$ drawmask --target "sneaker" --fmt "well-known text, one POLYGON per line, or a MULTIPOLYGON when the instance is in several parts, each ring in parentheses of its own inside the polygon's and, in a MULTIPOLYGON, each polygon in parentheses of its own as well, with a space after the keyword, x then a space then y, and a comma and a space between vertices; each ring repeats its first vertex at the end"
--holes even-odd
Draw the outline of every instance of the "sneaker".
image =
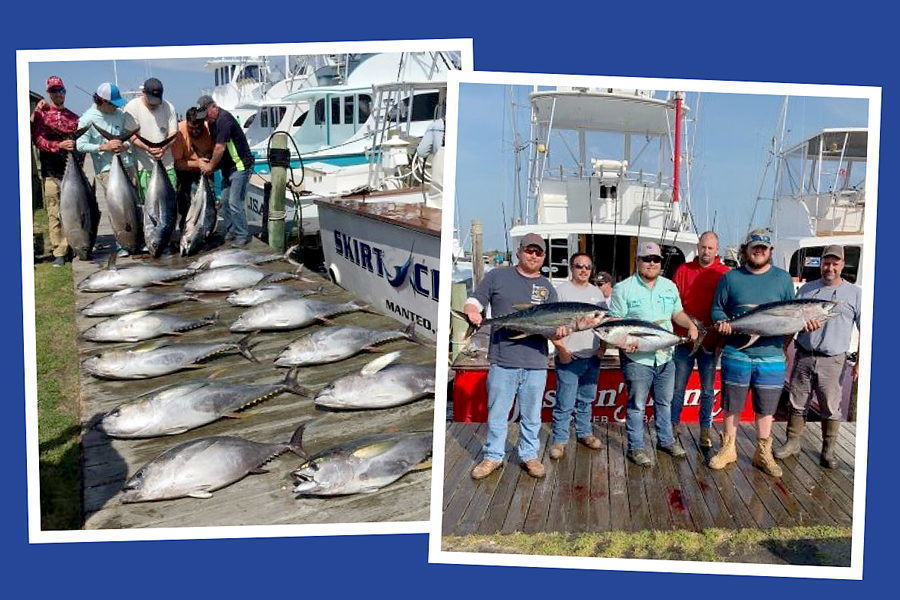
POLYGON ((652 461, 650 457, 644 449, 639 449, 635 450, 628 450, 626 457, 638 466, 644 467, 648 467, 652 466, 652 461))
POLYGON ((63 267, 65 264, 65 258, 63 257, 57 257, 53 260, 52 265, 53 267, 58 268, 63 267))
POLYGON ((480 480, 485 478, 488 476, 501 466, 502 461, 498 461, 489 459, 485 459, 475 467, 471 472, 471 477, 476 480, 480 480))
POLYGON ((555 443, 551 445, 549 451, 549 457, 554 460, 559 459, 563 457, 565 453, 566 444, 562 443, 555 443))
POLYGON ((121 258, 127 257, 130 255, 128 251, 124 248, 120 248, 117 253, 117 256, 121 258))
POLYGON ((231 245, 238 246, 243 246, 247 245, 250 241, 250 239, 249 238, 245 238, 239 239, 235 238, 231 245))
POLYGON ((596 450, 602 448, 602 443, 597 437, 593 435, 578 438, 578 442, 591 449, 596 450))
POLYGON ((686 452, 676 437, 675 441, 672 445, 666 446, 657 445, 657 448, 673 457, 677 458, 681 458, 686 456, 686 452))
POLYGON ((536 458, 525 461, 522 465, 523 467, 530 476, 539 479, 545 477, 546 473, 544 465, 536 458))

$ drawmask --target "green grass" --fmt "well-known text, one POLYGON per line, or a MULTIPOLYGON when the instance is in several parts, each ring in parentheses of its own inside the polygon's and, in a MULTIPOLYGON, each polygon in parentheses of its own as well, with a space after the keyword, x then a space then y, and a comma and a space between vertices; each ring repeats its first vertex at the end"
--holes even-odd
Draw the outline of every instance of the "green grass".
POLYGON ((851 531, 850 527, 812 526, 785 528, 729 530, 723 529, 710 529, 700 532, 680 531, 609 532, 586 534, 566 534, 558 533, 446 536, 441 540, 444 551, 502 553, 537 555, 652 559, 716 562, 736 562, 844 566, 849 566, 851 531))
MULTIPOLYGON (((82 508, 80 462, 80 437, 78 395, 78 366, 74 309, 74 292, 71 266, 53 268, 48 261, 35 264, 36 351, 38 400, 38 424, 41 501, 41 526, 43 530, 78 529, 82 524, 82 508)), ((35 231, 44 233, 46 247, 46 214, 42 209, 34 212, 35 231)))

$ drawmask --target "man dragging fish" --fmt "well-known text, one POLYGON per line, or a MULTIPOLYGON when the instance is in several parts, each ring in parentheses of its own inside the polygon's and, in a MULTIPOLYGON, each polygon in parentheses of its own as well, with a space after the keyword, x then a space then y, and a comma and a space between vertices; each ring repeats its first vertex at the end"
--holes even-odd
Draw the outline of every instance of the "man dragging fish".
MULTIPOLYGON (((657 448, 675 457, 684 457, 687 453, 673 436, 670 407, 674 390, 675 367, 672 361, 672 346, 646 351, 638 351, 638 343, 632 342, 621 355, 621 368, 628 390, 628 400, 626 412, 627 458, 639 466, 650 467, 653 461, 644 448, 644 419, 647 397, 652 388, 654 401, 654 420, 657 436, 657 448)), ((637 319, 659 324, 671 332, 673 321, 685 328, 691 341, 697 341, 700 334, 697 327, 683 309, 678 290, 672 281, 661 276, 663 256, 659 245, 653 242, 640 243, 637 253, 638 260, 637 273, 614 286, 609 314, 610 318, 637 319)))
MULTIPOLYGON (((709 462, 710 468, 719 470, 737 461, 736 446, 737 425, 749 388, 753 393, 753 406, 756 417, 757 441, 753 464, 773 477, 780 477, 783 471, 773 458, 771 431, 773 421, 784 383, 785 367, 784 348, 786 332, 759 336, 752 344, 739 343, 730 337, 726 342, 721 358, 722 406, 725 415, 725 432, 721 449, 709 462)), ((753 313, 755 308, 768 303, 794 300, 794 290, 790 274, 772 264, 772 246, 770 233, 764 229, 756 229, 748 234, 741 249, 744 265, 725 274, 718 284, 712 307, 711 316, 719 333, 726 336, 740 331, 737 317, 753 313)), ((807 331, 818 329, 821 323, 812 318, 803 324, 807 331)))
MULTIPOLYGON (((541 423, 540 409, 548 365, 548 343, 544 335, 523 335, 509 325, 493 326, 488 357, 490 364, 488 379, 488 432, 482 460, 471 472, 473 479, 483 479, 500 467, 504 458, 508 427, 507 422, 514 398, 518 398, 520 418, 519 429, 518 456, 529 475, 536 478, 545 477, 545 469, 539 458, 538 434, 541 423)), ((518 303, 535 305, 556 302, 557 294, 550 281, 540 274, 547 248, 544 241, 538 234, 527 234, 519 241, 516 266, 497 268, 488 272, 464 307, 465 317, 477 328, 485 320, 481 311, 489 306, 494 316, 502 316, 515 312, 518 303)), ((570 328, 560 324, 549 337, 558 339, 570 334, 570 328)), ((584 328, 599 324, 602 316, 588 317, 584 328)))
MULTIPOLYGON (((796 352, 789 384, 791 412, 787 429, 787 442, 773 454, 777 458, 782 459, 799 454, 806 421, 806 415, 813 392, 818 399, 822 430, 821 465, 827 468, 836 468, 834 448, 839 432, 841 415, 841 382, 854 324, 859 328, 861 309, 861 288, 841 278, 844 262, 844 248, 838 244, 826 247, 821 259, 821 279, 807 283, 798 292, 798 298, 818 298, 840 302, 835 309, 837 314, 816 331, 799 333, 795 342, 796 352)), ((853 369, 853 379, 858 378, 858 361, 853 369)))

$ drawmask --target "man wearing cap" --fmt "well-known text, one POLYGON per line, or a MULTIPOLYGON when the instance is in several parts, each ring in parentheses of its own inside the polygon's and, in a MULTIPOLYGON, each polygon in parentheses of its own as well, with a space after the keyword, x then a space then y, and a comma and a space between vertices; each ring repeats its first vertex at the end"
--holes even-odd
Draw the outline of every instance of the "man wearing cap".
POLYGON ((48 214, 48 231, 54 259, 53 267, 62 267, 65 263, 65 257, 68 252, 68 246, 62 227, 60 216, 60 183, 64 175, 66 162, 66 152, 75 151, 76 143, 72 136, 78 126, 78 115, 65 107, 66 89, 62 79, 57 76, 50 76, 45 85, 50 98, 50 103, 42 101, 37 105, 31 119, 31 129, 34 143, 39 149, 44 204, 48 214))
POLYGON ((213 148, 213 142, 205 119, 197 116, 198 110, 195 106, 186 111, 185 119, 179 122, 176 140, 172 147, 177 179, 176 194, 176 200, 179 216, 179 227, 183 230, 186 216, 190 206, 192 186, 200 181, 201 173, 201 159, 208 159, 212 156, 213 148))
POLYGON ((204 95, 197 100, 197 118, 206 118, 214 144, 212 155, 209 160, 201 160, 200 165, 201 172, 208 175, 218 168, 222 169, 223 185, 221 200, 225 240, 232 241, 238 245, 246 245, 250 239, 245 210, 245 196, 254 161, 244 132, 237 120, 227 111, 218 107, 210 96, 204 95))
POLYGON ((599 289, 603 297, 601 306, 608 308, 611 301, 613 286, 613 278, 608 272, 600 271, 595 274, 594 283, 599 289))
MULTIPOLYGON (((757 442, 752 463, 770 476, 780 477, 783 471, 773 458, 771 431, 773 420, 784 384, 785 367, 784 336, 762 336, 751 346, 739 349, 744 340, 740 335, 737 339, 727 338, 721 358, 722 408, 725 413, 725 432, 720 451, 709 460, 711 469, 722 469, 737 460, 736 447, 737 424, 746 401, 748 390, 752 390, 753 406, 756 418, 757 442)), ((726 336, 732 333, 728 320, 737 317, 760 304, 794 299, 794 289, 790 274, 772 264, 772 245, 770 232, 765 229, 755 229, 748 234, 741 249, 743 265, 724 274, 718 283, 710 315, 719 333, 726 336)), ((811 331, 820 325, 812 320, 806 325, 811 331)))
MULTIPOLYGON (((817 397, 821 416, 822 440, 820 464, 828 469, 837 467, 833 449, 840 430, 842 385, 841 379, 854 325, 859 329, 861 310, 861 288, 843 279, 841 275, 844 264, 844 248, 838 244, 826 247, 821 259, 821 279, 809 282, 800 288, 797 297, 838 301, 834 315, 817 330, 800 332, 795 339, 795 356, 789 386, 791 410, 787 431, 787 443, 775 451, 776 458, 783 459, 799 453, 801 448, 801 438, 804 431, 808 406, 813 394, 817 397)), ((852 373, 855 380, 858 375, 858 361, 852 373)))
MULTIPOLYGON (((487 386, 488 394, 488 430, 482 461, 472 470, 471 475, 475 480, 485 478, 502 465, 508 429, 508 418, 514 399, 518 398, 520 419, 517 451, 524 468, 533 478, 545 477, 545 469, 539 458, 539 446, 538 435, 541 423, 541 406, 548 365, 548 343, 545 337, 538 335, 519 337, 520 333, 503 328, 493 328, 488 356, 490 364, 487 386)), ((547 246, 539 235, 531 233, 521 239, 516 254, 518 263, 514 266, 496 268, 488 272, 464 306, 464 314, 475 327, 480 326, 484 318, 482 312, 489 306, 494 317, 502 316, 519 310, 518 304, 535 305, 557 301, 557 293, 548 279, 540 274, 547 246)), ((557 332, 556 338, 564 337, 570 332, 562 326, 557 332)))
MULTIPOLYGON (((708 231, 701 234, 697 244, 697 255, 691 262, 683 264, 676 270, 673 280, 679 292, 685 312, 699 321, 707 328, 707 334, 700 349, 693 355, 690 347, 682 345, 675 348, 673 356, 675 367, 675 386, 671 412, 673 430, 677 433, 684 401, 685 390, 696 360, 701 389, 699 413, 700 429, 700 448, 712 448, 711 428, 713 407, 715 399, 714 383, 717 359, 715 351, 719 337, 712 328, 711 311, 713 300, 719 280, 730 269, 718 258, 719 242, 716 232, 708 231)), ((686 332, 683 328, 675 327, 675 333, 683 336, 686 332)))
MULTIPOLYGON (((674 366, 672 362, 672 348, 639 353, 634 345, 620 353, 622 371, 628 390, 628 401, 626 410, 627 458, 641 467, 649 467, 654 463, 644 448, 644 428, 645 410, 648 394, 653 390, 654 406, 654 420, 657 437, 657 448, 677 458, 684 457, 686 453, 677 439, 673 436, 670 409, 674 388, 674 366)), ((672 332, 673 321, 687 329, 689 338, 694 341, 698 335, 698 329, 683 310, 677 288, 671 280, 661 276, 663 256, 659 245, 653 242, 641 242, 637 252, 637 272, 614 286, 608 317, 638 319, 655 323, 672 332)))
POLYGON ((129 114, 140 129, 132 141, 133 145, 141 150, 134 153, 137 165, 137 182, 141 198, 145 196, 156 158, 161 160, 173 187, 177 185, 173 156, 171 149, 177 129, 177 122, 175 110, 172 104, 163 99, 163 84, 157 78, 149 78, 143 83, 141 96, 133 99, 125 105, 124 112, 129 114), (153 144, 161 144, 168 140, 167 144, 159 146, 153 144))
MULTIPOLYGON (((602 447, 601 441, 592 433, 591 420, 592 405, 596 396, 599 370, 601 365, 599 356, 600 340, 592 330, 576 331, 561 339, 552 341, 557 350, 555 364, 557 382, 551 441, 549 455, 551 459, 559 459, 564 455, 574 410, 576 439, 587 448, 596 450, 602 447)), ((560 302, 580 302, 598 305, 603 302, 603 296, 598 287, 590 283, 593 262, 589 254, 580 252, 569 256, 570 279, 559 286, 557 291, 560 302)))
POLYGON ((99 85, 93 97, 93 105, 79 119, 78 128, 88 127, 87 131, 77 140, 76 148, 79 152, 91 154, 94 176, 94 183, 97 201, 101 208, 105 207, 106 189, 113 157, 116 153, 121 156, 122 163, 127 172, 133 172, 133 159, 130 151, 131 143, 127 141, 113 140, 106 140, 93 125, 113 135, 118 135, 135 129, 136 125, 132 117, 120 108, 125 104, 118 87, 114 83, 106 82, 99 85))

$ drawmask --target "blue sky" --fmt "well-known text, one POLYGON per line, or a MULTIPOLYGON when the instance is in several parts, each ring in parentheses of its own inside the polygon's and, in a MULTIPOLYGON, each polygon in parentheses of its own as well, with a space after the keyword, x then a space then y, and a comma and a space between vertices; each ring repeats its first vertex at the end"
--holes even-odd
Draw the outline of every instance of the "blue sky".
MULTIPOLYGON (((747 232, 774 135, 777 131, 784 96, 716 93, 688 93, 686 98, 692 127, 697 127, 693 157, 692 188, 694 215, 699 228, 703 229, 715 222, 724 246, 736 244, 747 232)), ((516 113, 520 139, 527 141, 529 130, 528 86, 463 83, 460 88, 455 220, 462 239, 467 236, 471 219, 482 219, 485 249, 505 249, 507 224, 513 216, 513 201, 515 189, 512 114, 516 113), (511 99, 519 106, 513 111, 511 99)), ((792 97, 789 101, 785 145, 789 147, 824 128, 867 126, 867 100, 842 98, 792 97)), ((771 196, 771 170, 761 195, 771 196)), ((522 170, 527 170, 527 152, 522 152, 522 170)), ((756 217, 754 225, 766 224, 756 217)), ((588 154, 597 157, 598 148, 588 154)))
MULTIPOLYGON (((66 106, 80 115, 90 107, 92 94, 101 83, 114 80, 114 71, 118 72, 119 87, 122 91, 139 89, 140 85, 149 77, 156 77, 162 81, 164 88, 164 98, 173 104, 178 114, 183 115, 188 107, 192 106, 205 88, 210 89, 214 86, 214 72, 203 67, 208 58, 174 58, 147 60, 115 60, 115 71, 112 60, 97 61, 47 62, 31 62, 29 72, 29 86, 31 90, 45 95, 46 80, 49 75, 57 75, 63 78, 67 89, 66 106)), ((283 57, 275 57, 275 62, 279 67, 283 66, 283 57)))

